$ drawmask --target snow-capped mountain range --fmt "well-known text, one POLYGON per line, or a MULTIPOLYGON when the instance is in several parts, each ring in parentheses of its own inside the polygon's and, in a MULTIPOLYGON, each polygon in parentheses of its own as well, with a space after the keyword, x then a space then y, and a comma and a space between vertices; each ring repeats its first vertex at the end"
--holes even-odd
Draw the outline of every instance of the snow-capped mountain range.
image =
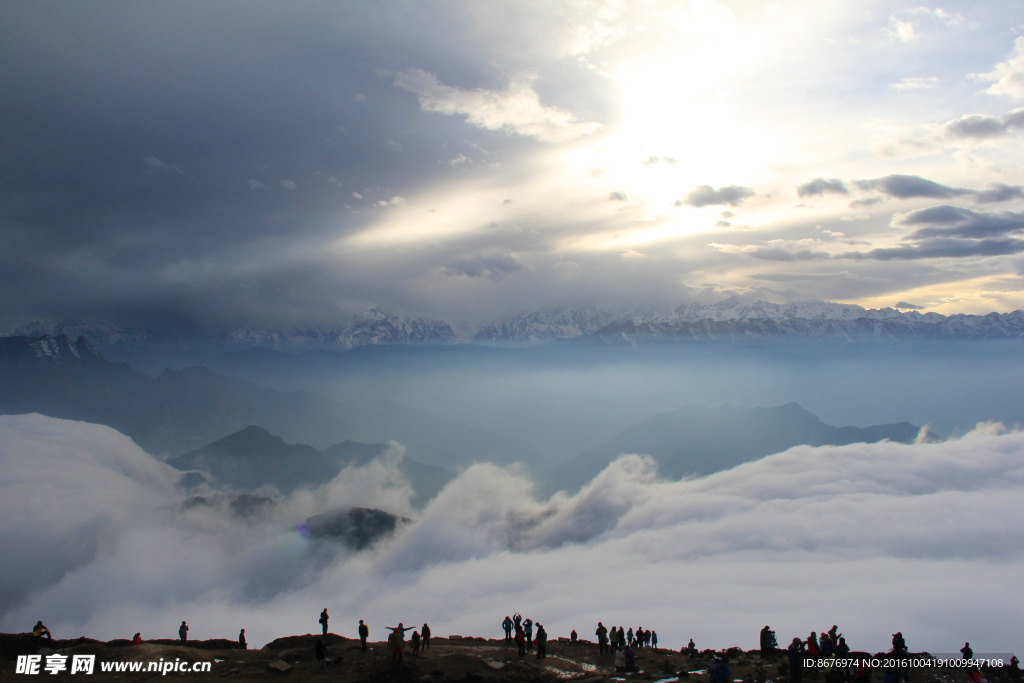
POLYGON ((445 345, 463 342, 503 346, 532 346, 563 338, 600 343, 635 343, 643 341, 685 339, 724 340, 763 337, 865 339, 933 338, 951 339, 1024 338, 1024 312, 944 315, 932 312, 902 311, 891 308, 867 309, 856 305, 819 301, 806 301, 782 304, 731 297, 716 303, 687 303, 669 311, 613 313, 588 304, 528 311, 479 326, 460 340, 447 321, 402 317, 371 309, 349 323, 333 326, 284 328, 242 327, 213 334, 190 334, 95 323, 74 323, 44 320, 6 332, 10 335, 87 337, 105 356, 126 360, 155 351, 185 350, 198 356, 257 347, 294 353, 314 350, 345 351, 359 346, 405 344, 445 345))
POLYGON ((479 329, 473 337, 474 342, 489 344, 533 345, 557 339, 569 339, 594 333, 617 319, 615 315, 602 310, 591 304, 577 306, 541 309, 522 313, 485 325, 479 329))

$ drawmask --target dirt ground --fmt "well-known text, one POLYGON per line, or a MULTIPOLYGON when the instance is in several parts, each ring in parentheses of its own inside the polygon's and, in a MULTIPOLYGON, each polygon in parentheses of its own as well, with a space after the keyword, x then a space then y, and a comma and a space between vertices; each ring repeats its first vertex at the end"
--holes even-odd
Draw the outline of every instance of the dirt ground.
MULTIPOLYGON (((709 650, 693 656, 665 649, 637 651, 637 672, 616 673, 611 656, 598 654, 598 645, 586 642, 550 641, 546 659, 537 659, 534 651, 522 657, 503 641, 478 638, 432 638, 430 649, 416 655, 407 647, 401 662, 395 662, 385 643, 371 643, 367 652, 362 652, 358 641, 330 634, 327 638, 328 672, 315 672, 314 644, 319 636, 314 634, 281 638, 258 650, 240 650, 229 641, 200 641, 181 646, 172 641, 150 641, 133 647, 125 641, 100 642, 86 639, 44 642, 41 649, 29 635, 0 635, 0 681, 115 681, 127 683, 183 678, 195 681, 262 681, 278 679, 364 683, 437 683, 461 681, 494 681, 540 683, 560 681, 645 681, 702 683, 708 679, 706 669, 715 653, 709 650), (97 655, 93 674, 63 672, 49 675, 44 669, 47 654, 75 655, 97 655), (144 668, 153 663, 191 667, 196 662, 210 662, 210 672, 175 671, 101 672, 102 663, 137 662, 144 668), (15 673, 17 654, 42 654, 40 673, 33 675, 15 673)), ((734 681, 745 683, 790 683, 783 654, 763 659, 760 653, 733 649, 716 654, 728 654, 734 681)), ((960 669, 915 669, 911 683, 967 683, 966 672, 960 669)), ((990 683, 1015 683, 1010 671, 987 671, 983 674, 990 683)), ((823 674, 807 672, 803 683, 827 683, 823 674)), ((867 683, 882 683, 882 673, 874 670, 867 683)))

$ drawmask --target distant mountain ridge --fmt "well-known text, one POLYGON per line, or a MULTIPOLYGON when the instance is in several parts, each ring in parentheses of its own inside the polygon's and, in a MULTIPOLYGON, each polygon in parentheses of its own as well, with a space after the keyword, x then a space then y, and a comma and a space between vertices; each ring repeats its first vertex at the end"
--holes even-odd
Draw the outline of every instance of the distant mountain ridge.
POLYGON ((534 345, 557 339, 571 339, 596 332, 616 319, 616 316, 592 305, 582 305, 562 308, 547 308, 525 312, 483 326, 473 337, 473 341, 479 343, 523 345, 534 345))
POLYGON ((865 309, 859 306, 818 301, 777 304, 761 301, 749 302, 734 296, 716 304, 687 304, 665 314, 638 314, 613 322, 589 336, 584 340, 611 343, 675 340, 730 340, 761 337, 773 337, 809 339, 1024 339, 1024 311, 1018 310, 1007 314, 991 313, 982 316, 962 314, 947 316, 932 312, 900 311, 893 309, 865 309))
POLYGON ((17 336, 85 336, 106 356, 134 362, 153 355, 162 359, 184 358, 193 363, 221 353, 250 348, 262 348, 294 353, 310 351, 347 351, 359 347, 385 345, 449 345, 461 342, 502 346, 533 346, 551 341, 577 339, 585 342, 611 343, 677 340, 729 340, 763 337, 818 339, 1024 339, 1024 311, 981 315, 957 314, 948 316, 933 312, 903 311, 891 308, 867 309, 856 305, 810 300, 782 304, 750 300, 734 295, 715 303, 688 303, 668 311, 613 313, 589 304, 543 308, 519 313, 471 328, 467 336, 457 337, 450 322, 435 319, 398 317, 372 308, 352 322, 333 326, 263 327, 241 327, 214 333, 187 333, 180 330, 158 330, 93 323, 43 320, 11 330, 17 336))
MULTIPOLYGON (((251 425, 202 447, 167 460, 167 464, 182 471, 198 470, 212 476, 215 485, 241 491, 251 492, 269 484, 282 493, 289 493, 299 487, 313 487, 326 484, 348 466, 363 467, 384 456, 387 444, 367 444, 346 440, 321 451, 306 444, 290 444, 261 427, 251 425)), ((419 505, 433 498, 455 475, 446 470, 418 462, 403 455, 395 459, 395 465, 414 489, 414 504, 419 505)))
POLYGON ((618 456, 624 454, 644 454, 652 456, 658 464, 660 475, 673 479, 695 474, 704 475, 723 470, 800 445, 821 446, 888 440, 910 443, 918 437, 920 428, 905 422, 867 427, 835 427, 821 422, 819 418, 794 402, 773 408, 744 408, 727 405, 718 407, 688 406, 676 411, 660 414, 626 429, 603 445, 579 454, 559 466, 549 479, 554 487, 575 489, 589 481, 618 456))
POLYGON ((151 454, 173 456, 188 452, 251 425, 259 425, 294 442, 310 442, 322 446, 355 437, 364 441, 400 440, 415 456, 435 464, 457 467, 483 457, 509 462, 529 450, 517 440, 495 432, 446 418, 393 401, 350 399, 333 401, 310 391, 284 391, 267 388, 234 376, 219 374, 204 367, 165 370, 156 377, 145 376, 126 363, 111 362, 95 351, 84 337, 73 342, 66 335, 0 338, 0 414, 40 413, 48 416, 107 425, 128 436, 151 454))

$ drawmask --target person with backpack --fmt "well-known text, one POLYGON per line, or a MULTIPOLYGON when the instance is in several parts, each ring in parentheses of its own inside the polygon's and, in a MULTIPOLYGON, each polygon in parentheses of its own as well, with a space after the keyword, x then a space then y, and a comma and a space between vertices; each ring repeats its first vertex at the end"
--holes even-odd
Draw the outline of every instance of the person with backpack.
POLYGON ((424 623, 421 630, 422 646, 423 650, 429 649, 431 631, 427 623, 424 623))
POLYGON ((503 629, 505 633, 505 640, 506 644, 511 643, 512 639, 513 627, 513 623, 512 619, 507 615, 502 623, 503 629))
POLYGON ((417 656, 419 655, 420 645, 420 637, 417 631, 413 630, 410 640, 412 646, 413 654, 417 656))
POLYGON ((320 614, 319 622, 322 626, 322 635, 325 636, 328 634, 328 625, 329 617, 328 612, 326 606, 320 614))

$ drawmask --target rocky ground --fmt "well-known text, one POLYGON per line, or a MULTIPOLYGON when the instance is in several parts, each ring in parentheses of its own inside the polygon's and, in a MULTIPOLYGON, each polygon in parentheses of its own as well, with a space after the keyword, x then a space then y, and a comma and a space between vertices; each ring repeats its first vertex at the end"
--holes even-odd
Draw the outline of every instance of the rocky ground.
MULTIPOLYGON (((538 660, 533 652, 519 658, 516 649, 499 640, 454 637, 432 639, 430 649, 415 655, 407 649, 402 662, 395 662, 385 643, 371 643, 369 652, 362 652, 358 641, 330 634, 327 638, 329 665, 327 673, 316 673, 313 651, 317 634, 280 638, 258 650, 241 650, 231 640, 191 641, 184 647, 171 640, 148 641, 134 647, 124 640, 104 642, 87 639, 44 641, 41 648, 30 635, 3 633, 0 637, 0 681, 41 679, 138 683, 174 677, 198 681, 260 681, 277 679, 334 681, 342 683, 437 683, 461 681, 496 681, 531 683, 570 681, 594 683, 601 681, 682 681, 705 682, 707 665, 716 654, 728 654, 734 681, 742 683, 788 683, 788 673, 782 653, 773 658, 735 648, 716 653, 709 650, 691 656, 666 649, 637 650, 637 673, 615 672, 611 656, 598 654, 598 645, 586 642, 551 641, 546 659, 538 660), (144 669, 152 662, 176 662, 178 666, 209 661, 210 672, 101 672, 101 664, 112 662, 140 663, 144 669), (63 672, 51 675, 43 669, 48 654, 73 655, 97 655, 93 674, 63 672), (16 674, 16 661, 19 654, 42 654, 40 673, 35 676, 16 674)), ((962 669, 915 669, 912 683, 967 683, 966 674, 962 669)), ((1018 679, 1008 671, 984 671, 989 683, 1011 683, 1018 679)), ((809 672, 804 678, 805 683, 828 683, 821 673, 809 672)), ((882 683, 882 672, 874 670, 867 683, 882 683)))

